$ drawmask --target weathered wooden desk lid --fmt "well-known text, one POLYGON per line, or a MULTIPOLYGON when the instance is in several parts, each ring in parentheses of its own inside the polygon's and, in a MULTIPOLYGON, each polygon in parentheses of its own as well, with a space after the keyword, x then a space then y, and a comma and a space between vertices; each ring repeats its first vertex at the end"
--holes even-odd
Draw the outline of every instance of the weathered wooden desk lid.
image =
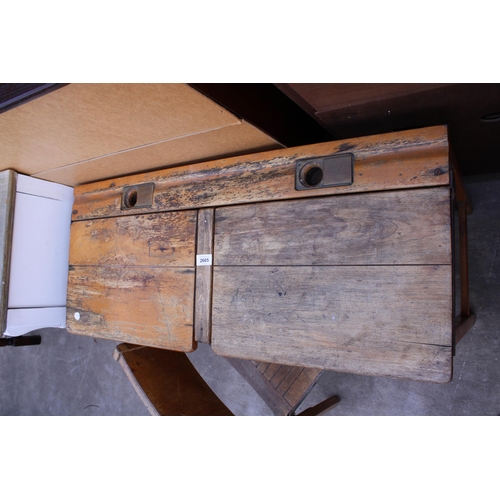
MULTIPOLYGON (((453 323, 452 205, 465 206, 465 196, 459 179, 452 180, 446 126, 423 129, 326 143, 173 168, 76 187, 72 227, 68 297, 68 328, 71 332, 182 351, 194 350, 198 341, 209 342, 216 353, 224 356, 358 373, 443 382, 451 379, 455 329, 453 323), (353 168, 333 178, 326 169, 347 153, 353 168), (321 171, 307 170, 308 180, 301 185, 304 165, 315 164, 321 171)), ((462 290, 461 334, 473 323, 468 306, 468 298, 462 290)))

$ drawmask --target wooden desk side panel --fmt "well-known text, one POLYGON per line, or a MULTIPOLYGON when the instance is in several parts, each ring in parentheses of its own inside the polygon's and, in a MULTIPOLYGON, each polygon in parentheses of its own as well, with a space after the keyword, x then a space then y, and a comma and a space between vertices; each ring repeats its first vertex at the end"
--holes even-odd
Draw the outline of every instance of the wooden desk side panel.
POLYGON ((70 266, 67 305, 67 328, 70 333, 103 338, 154 347, 160 347, 179 351, 192 352, 196 346, 193 336, 193 310, 195 275, 194 267, 188 268, 175 267, 171 268, 115 267, 85 266, 70 266))
POLYGON ((440 126, 415 130, 304 146, 283 150, 260 153, 167 169, 80 186, 75 189, 73 220, 79 220, 122 215, 121 199, 124 187, 149 182, 155 182, 155 192, 151 208, 131 210, 130 213, 169 211, 287 199, 432 186, 449 185, 449 155, 446 126, 440 126), (295 190, 295 168, 297 160, 349 152, 354 155, 354 181, 352 185, 300 191, 295 190))
POLYGON ((284 267, 263 266, 222 267, 216 266, 214 272, 212 326, 212 348, 219 355, 294 365, 298 365, 370 375, 388 376, 445 383, 451 379, 452 361, 451 266, 310 266, 284 267))

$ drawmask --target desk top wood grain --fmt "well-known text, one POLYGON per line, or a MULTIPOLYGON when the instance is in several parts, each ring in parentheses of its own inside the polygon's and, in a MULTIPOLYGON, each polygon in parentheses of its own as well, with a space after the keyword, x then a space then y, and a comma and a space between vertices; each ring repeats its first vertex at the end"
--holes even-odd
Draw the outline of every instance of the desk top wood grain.
POLYGON ((451 266, 363 266, 351 267, 337 266, 271 267, 228 267, 214 268, 212 343, 213 350, 219 355, 363 374, 439 382, 447 382, 451 379, 452 358, 451 266))

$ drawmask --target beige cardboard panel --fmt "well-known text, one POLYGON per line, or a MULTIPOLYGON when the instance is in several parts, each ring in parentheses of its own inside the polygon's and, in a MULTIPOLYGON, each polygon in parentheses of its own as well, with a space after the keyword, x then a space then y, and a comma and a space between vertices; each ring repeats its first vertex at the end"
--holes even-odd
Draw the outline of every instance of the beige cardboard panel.
POLYGON ((142 147, 68 166, 36 174, 35 177, 72 186, 149 170, 164 167, 250 153, 260 151, 273 150, 283 148, 280 144, 250 124, 244 122, 240 124, 142 147))
POLYGON ((202 132, 240 123, 236 117, 186 84, 71 84, 0 115, 0 170, 9 168, 30 175, 51 169, 151 143, 202 132))

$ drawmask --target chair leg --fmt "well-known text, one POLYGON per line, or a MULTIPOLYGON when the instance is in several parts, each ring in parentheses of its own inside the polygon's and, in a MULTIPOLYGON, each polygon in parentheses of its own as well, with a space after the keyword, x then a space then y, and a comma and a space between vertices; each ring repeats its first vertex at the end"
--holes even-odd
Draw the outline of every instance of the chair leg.
POLYGON ((318 404, 314 406, 309 408, 298 414, 295 416, 319 416, 323 415, 328 411, 336 406, 340 402, 340 398, 338 396, 334 395, 318 404))
POLYGON ((20 346, 41 345, 41 336, 37 335, 33 335, 29 336, 27 335, 23 335, 25 336, 2 338, 0 338, 0 347, 9 346, 20 346))
POLYGON ((475 314, 470 312, 469 293, 468 264, 468 248, 467 225, 467 210, 466 201, 458 201, 459 229, 460 273, 460 301, 461 307, 460 316, 455 318, 454 345, 455 347, 465 335, 475 324, 475 314))
POLYGON ((455 347, 466 334, 475 325, 476 315, 470 311, 469 294, 468 249, 467 216, 472 213, 472 206, 471 201, 466 192, 456 159, 451 150, 450 161, 453 171, 456 201, 455 199, 455 206, 458 212, 459 230, 459 254, 460 276, 460 315, 454 318, 454 329, 453 354, 455 354, 455 347))

